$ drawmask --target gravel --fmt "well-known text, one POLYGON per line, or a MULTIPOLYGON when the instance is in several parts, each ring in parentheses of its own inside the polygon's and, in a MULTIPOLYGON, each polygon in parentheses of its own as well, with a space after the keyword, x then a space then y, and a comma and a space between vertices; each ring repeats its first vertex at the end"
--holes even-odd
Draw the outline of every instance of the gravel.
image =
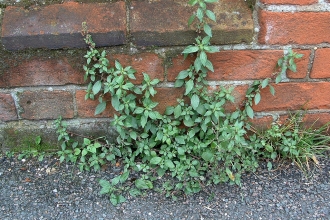
POLYGON ((304 177, 300 170, 290 164, 283 165, 275 171, 268 171, 264 168, 260 168, 256 173, 250 173, 243 176, 241 187, 227 184, 206 187, 201 193, 185 197, 180 197, 178 201, 174 201, 155 191, 149 192, 144 196, 135 198, 128 198, 127 202, 117 206, 112 206, 107 196, 99 194, 100 187, 97 181, 102 178, 109 179, 120 171, 109 167, 99 172, 81 172, 74 166, 67 164, 60 164, 57 158, 52 157, 40 162, 35 159, 21 161, 14 158, 9 158, 0 155, 0 219, 100 219, 188 219, 330 219, 330 161, 329 157, 321 161, 319 169, 313 168, 309 178, 304 177))

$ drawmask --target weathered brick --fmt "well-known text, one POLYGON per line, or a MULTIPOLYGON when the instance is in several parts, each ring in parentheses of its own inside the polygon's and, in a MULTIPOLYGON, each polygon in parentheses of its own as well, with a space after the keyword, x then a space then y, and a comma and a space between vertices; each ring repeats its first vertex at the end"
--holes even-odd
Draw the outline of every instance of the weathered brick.
POLYGON ((306 5, 313 4, 318 2, 318 0, 261 0, 261 3, 270 4, 284 4, 301 5, 306 5))
POLYGON ((166 109, 167 106, 175 106, 178 104, 177 99, 179 99, 183 98, 184 90, 184 88, 156 88, 157 94, 151 99, 155 102, 156 102, 160 103, 156 106, 155 110, 159 111, 160 113, 164 113, 166 109))
POLYGON ((88 26, 88 30, 92 35, 97 46, 102 46, 119 45, 124 43, 126 39, 126 20, 125 3, 121 1, 113 3, 101 3, 81 4, 74 2, 67 2, 63 4, 56 4, 43 7, 35 7, 28 10, 23 8, 10 6, 6 8, 4 15, 2 26, 2 42, 7 50, 16 50, 28 48, 63 48, 86 47, 85 43, 81 34, 82 26, 82 22, 86 22, 88 26))
POLYGON ((253 119, 249 119, 249 121, 251 124, 253 128, 254 129, 258 131, 263 130, 270 128, 273 121, 273 117, 269 116, 266 116, 262 117, 257 117, 259 118, 254 117, 253 119))
POLYGON ((330 43, 330 30, 329 26, 330 12, 297 12, 293 13, 289 12, 280 12, 260 11, 259 16, 260 26, 259 43, 264 44, 309 44, 330 43))
POLYGON ((11 87, 32 86, 55 85, 76 84, 80 84, 84 83, 83 75, 83 71, 79 71, 73 68, 68 61, 67 58, 52 59, 42 58, 34 58, 30 59, 27 59, 19 64, 11 66, 5 73, 3 73, 0 79, 0 87, 11 87))
POLYGON ((167 66, 167 71, 166 69, 167 75, 167 81, 172 82, 174 82, 176 78, 180 71, 188 69, 191 64, 193 64, 195 57, 196 56, 188 56, 185 60, 184 57, 181 55, 174 56, 176 57, 171 58, 171 65, 169 66, 167 66))
POLYGON ((129 55, 121 54, 109 55, 108 58, 111 63, 112 67, 117 59, 124 67, 129 66, 130 66, 137 71, 135 74, 136 80, 131 81, 136 84, 141 84, 143 80, 143 72, 149 74, 150 78, 153 79, 157 78, 161 81, 164 81, 164 68, 162 59, 156 54, 152 53, 140 53, 142 54, 137 54, 129 55))
MULTIPOLYGON (((186 45, 195 42, 196 34, 193 26, 189 28, 187 24, 188 19, 195 10, 193 7, 188 6, 186 0, 179 0, 175 1, 169 0, 161 0, 159 1, 133 1, 130 14, 131 33, 133 38, 133 42, 139 45, 147 46, 150 45, 162 46, 167 45, 186 45)), ((210 4, 210 9, 215 12, 217 19, 217 23, 211 23, 213 31, 213 35, 212 42, 216 44, 224 44, 246 42, 251 42, 253 35, 253 25, 252 12, 246 3, 240 0, 224 0, 214 4, 210 4)))
POLYGON ((22 109, 24 111, 20 114, 23 119, 39 120, 40 119, 55 119, 61 116, 64 118, 73 118, 74 114, 73 99, 72 93, 68 91, 47 91, 44 90, 40 91, 26 91, 18 95, 19 101, 19 105, 22 109))
POLYGON ((329 60, 330 54, 330 48, 322 48, 324 49, 320 49, 316 50, 315 54, 314 61, 312 69, 310 76, 312 78, 329 78, 330 76, 330 64, 329 60))
POLYGON ((0 94, 0 121, 4 121, 17 120, 17 116, 15 104, 13 99, 11 95, 9 94, 0 94))
POLYGON ((291 82, 293 83, 281 83, 273 86, 276 91, 275 96, 271 95, 268 88, 262 90, 261 95, 261 100, 259 104, 253 107, 255 111, 271 111, 288 110, 311 109, 330 109, 330 99, 328 98, 330 94, 330 82, 309 82, 297 83, 291 82))
MULTIPOLYGON (((213 63, 214 68, 214 72, 209 72, 207 79, 216 81, 221 80, 246 80, 263 79, 271 76, 275 72, 277 60, 283 56, 283 51, 277 50, 236 50, 234 51, 222 51, 217 53, 209 54, 208 55, 209 60, 213 63)), ((167 69, 167 77, 168 81, 175 81, 175 78, 181 70, 187 69, 193 62, 193 58, 183 60, 183 56, 179 56, 172 59, 172 66, 167 69)), ((310 51, 308 50, 294 50, 305 55, 303 58, 296 61, 298 71, 294 73, 288 70, 288 78, 302 78, 306 77, 308 70, 308 66, 310 51)))
MULTIPOLYGON (((77 107, 78 117, 85 118, 90 118, 99 117, 97 118, 106 117, 113 117, 116 111, 112 108, 111 103, 112 102, 108 102, 105 111, 100 114, 96 115, 95 116, 95 111, 96 107, 99 103, 99 101, 97 100, 90 100, 92 99, 85 100, 85 96, 86 92, 83 90, 79 90, 77 91, 76 92, 76 103, 77 107)), ((111 100, 110 97, 106 97, 109 98, 106 100, 111 100)))

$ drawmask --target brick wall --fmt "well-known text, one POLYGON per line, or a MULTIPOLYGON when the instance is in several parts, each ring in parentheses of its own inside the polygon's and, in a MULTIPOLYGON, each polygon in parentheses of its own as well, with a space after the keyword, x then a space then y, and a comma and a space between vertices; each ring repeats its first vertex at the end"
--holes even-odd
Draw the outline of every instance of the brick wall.
MULTIPOLYGON (((9 140, 13 140, 29 131, 46 133, 46 138, 54 141, 53 121, 60 115, 69 122, 71 129, 92 134, 105 131, 110 137, 113 133, 108 118, 112 115, 113 109, 109 108, 107 112, 94 116, 94 109, 98 102, 84 100, 86 84, 83 80, 82 66, 84 62, 83 56, 86 49, 81 33, 81 23, 85 21, 97 45, 106 49, 112 64, 116 58, 123 64, 133 66, 137 71, 137 81, 141 83, 143 71, 161 80, 155 100, 160 102, 159 110, 176 103, 176 98, 182 94, 182 90, 173 88, 176 74, 190 64, 191 58, 184 61, 180 53, 186 45, 193 43, 196 36, 195 30, 187 27, 187 20, 194 9, 187 6, 187 0, 127 1, 96 1, 84 0, 83 3, 69 1, 59 4, 35 1, 28 5, 19 2, 5 1, 0 12, 1 20, 0 100, 0 142, 4 146, 10 146, 9 140)), ((286 117, 289 111, 307 109, 306 121, 311 123, 318 118, 317 126, 330 121, 330 0, 257 0, 252 11, 247 2, 243 0, 221 0, 216 4, 211 6, 217 17, 217 23, 213 25, 214 34, 213 43, 219 46, 221 52, 209 55, 214 64, 215 72, 208 75, 211 86, 228 85, 235 86, 236 103, 232 107, 238 106, 244 97, 246 87, 255 79, 262 79, 271 75, 277 60, 289 46, 305 56, 297 62, 298 72, 288 72, 284 82, 276 86, 276 96, 270 95, 268 90, 262 92, 262 99, 259 105, 254 107, 258 117, 253 121, 260 125, 268 124, 273 120, 286 117)))

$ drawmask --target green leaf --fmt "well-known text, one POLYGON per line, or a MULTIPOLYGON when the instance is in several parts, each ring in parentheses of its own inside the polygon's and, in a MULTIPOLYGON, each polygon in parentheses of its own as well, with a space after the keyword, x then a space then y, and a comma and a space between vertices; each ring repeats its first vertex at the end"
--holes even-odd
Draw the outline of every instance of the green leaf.
POLYGON ((102 179, 99 181, 99 185, 100 184, 102 188, 100 192, 100 194, 104 194, 109 193, 111 186, 110 182, 106 180, 102 179))
POLYGON ((261 84, 261 88, 265 88, 269 83, 269 79, 267 78, 263 80, 261 84))
POLYGON ((213 157, 213 153, 210 151, 206 151, 202 154, 202 158, 206 161, 209 162, 212 158, 213 157))
POLYGON ((201 51, 199 58, 200 56, 200 60, 203 66, 206 66, 207 58, 207 56, 205 52, 203 51, 201 51))
POLYGON ((254 112, 252 108, 250 108, 252 107, 248 105, 247 107, 246 105, 246 112, 248 116, 249 116, 252 120, 254 116, 254 112))
POLYGON ((123 183, 127 180, 129 175, 129 171, 128 171, 124 172, 124 173, 120 175, 120 182, 123 183))
POLYGON ((183 86, 185 81, 182 79, 178 79, 175 81, 175 85, 173 85, 177 88, 182 87, 183 86))
POLYGON ((162 160, 162 158, 160 157, 153 157, 150 161, 150 163, 155 165, 160 163, 162 160))
POLYGON ((172 169, 176 167, 175 166, 174 163, 170 160, 165 160, 165 164, 168 168, 172 169))
POLYGON ((103 103, 99 103, 96 108, 95 111, 95 115, 102 113, 106 108, 106 102, 101 102, 103 103))
POLYGON ((204 2, 209 3, 214 3, 219 1, 217 0, 204 0, 204 2))
POLYGON ((214 70, 213 65, 211 61, 207 60, 205 64, 206 68, 213 72, 214 72, 214 70))
POLYGON ((129 189, 129 194, 134 197, 141 195, 141 191, 135 188, 134 188, 130 190, 129 189))
POLYGON ((93 86, 92 90, 94 95, 95 95, 100 92, 102 86, 102 82, 100 80, 96 82, 95 83, 93 86))
POLYGON ((185 95, 188 95, 190 93, 194 86, 194 81, 191 79, 187 81, 185 86, 186 88, 185 95))
POLYGON ((188 27, 191 25, 194 20, 196 16, 194 13, 193 16, 192 14, 188 20, 188 27))
POLYGON ((111 180, 112 185, 117 185, 119 183, 120 179, 121 176, 118 176, 114 178, 111 180))
POLYGON ((184 70, 180 72, 176 78, 177 79, 184 79, 189 75, 189 71, 188 70, 184 70))
POLYGON ((206 13, 207 17, 213 21, 216 21, 216 17, 214 13, 212 11, 208 10, 206 10, 206 13))
POLYGON ((143 114, 141 117, 141 122, 140 120, 142 128, 144 128, 147 122, 147 116, 146 118, 143 114))
POLYGON ((121 70, 122 69, 122 65, 116 60, 115 61, 115 65, 116 69, 121 70))
POLYGON ((199 96, 195 94, 194 94, 191 99, 191 105, 194 110, 196 110, 198 108, 200 101, 199 96))
POLYGON ((261 98, 261 97, 260 93, 256 93, 255 98, 254 96, 255 105, 256 105, 260 102, 261 98))
POLYGON ((211 27, 207 24, 204 24, 204 28, 203 29, 206 34, 211 37, 212 37, 212 31, 211 27))
POLYGON ((181 105, 177 105, 174 109, 174 117, 176 118, 180 117, 182 112, 181 105))
POLYGON ((177 143, 181 144, 185 144, 185 140, 184 136, 176 136, 175 139, 177 143))
POLYGON ((111 101, 113 108, 117 111, 119 111, 120 106, 120 102, 118 97, 119 96, 116 95, 112 96, 111 101))
POLYGON ((185 152, 184 148, 180 147, 179 148, 178 146, 177 151, 179 155, 184 155, 185 153, 185 152))
POLYGON ((197 46, 188 45, 190 46, 186 47, 182 53, 187 54, 197 52, 199 49, 199 47, 197 46))
POLYGON ((278 75, 275 80, 276 85, 277 84, 282 81, 282 76, 280 75, 278 75))
POLYGON ((130 132, 130 137, 135 140, 137 139, 137 133, 135 131, 131 131, 133 132, 130 132))
POLYGON ((273 86, 269 85, 270 91, 270 92, 274 97, 275 93, 275 90, 273 86))
POLYGON ((135 186, 139 189, 152 189, 153 187, 152 182, 147 180, 141 179, 137 179, 135 182, 135 186))

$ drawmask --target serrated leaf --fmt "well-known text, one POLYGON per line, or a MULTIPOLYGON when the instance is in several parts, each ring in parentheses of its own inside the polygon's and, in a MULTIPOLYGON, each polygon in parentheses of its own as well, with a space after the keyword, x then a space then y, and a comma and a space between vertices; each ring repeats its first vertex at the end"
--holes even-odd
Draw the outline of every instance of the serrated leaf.
POLYGON ((214 70, 213 65, 211 61, 207 60, 205 65, 207 69, 208 69, 213 72, 214 72, 214 70))
POLYGON ((282 81, 282 76, 280 75, 278 75, 275 80, 276 85, 277 84, 282 81))
POLYGON ((102 83, 100 80, 96 82, 95 83, 92 88, 93 93, 94 95, 98 93, 101 89, 102 85, 102 83))
POLYGON ((269 85, 270 91, 270 92, 274 97, 275 93, 275 90, 273 86, 269 85))
POLYGON ((160 157, 153 157, 150 161, 150 163, 155 165, 159 164, 162 160, 162 158, 160 157))
POLYGON ((184 79, 189 75, 189 71, 188 70, 184 70, 180 72, 176 78, 177 79, 184 79))
POLYGON ((137 179, 135 182, 135 186, 139 189, 152 189, 153 187, 152 182, 147 180, 141 179, 137 179))
POLYGON ((212 31, 211 27, 207 24, 204 24, 204 25, 203 29, 206 34, 211 37, 212 37, 212 31))
POLYGON ((124 172, 124 173, 120 175, 120 182, 123 183, 127 180, 129 175, 129 171, 128 171, 124 172))
POLYGON ((179 155, 184 155, 185 153, 185 152, 184 148, 180 147, 179 148, 178 146, 177 151, 179 155))
POLYGON ((137 139, 137 133, 135 131, 131 131, 133 132, 130 132, 130 137, 135 140, 137 139))
POLYGON ((177 79, 175 82, 174 86, 177 88, 182 87, 183 86, 185 81, 182 79, 177 79))
POLYGON ((206 161, 207 161, 207 162, 211 160, 213 156, 213 153, 210 151, 206 151, 202 154, 202 158, 206 161))
POLYGON ((247 107, 246 105, 246 109, 245 109, 248 116, 249 116, 252 120, 254 116, 254 112, 252 108, 250 108, 252 107, 248 105, 247 107))
POLYGON ((111 180, 112 185, 117 185, 119 183, 120 179, 121 176, 118 176, 114 178, 111 180))
POLYGON ((191 25, 194 20, 196 16, 194 13, 193 16, 192 14, 188 20, 188 27, 191 25))
POLYGON ((170 160, 165 160, 165 164, 168 168, 172 169, 176 167, 175 166, 174 163, 170 160))
POLYGON ((116 95, 112 96, 111 101, 113 108, 117 111, 119 111, 120 106, 120 102, 118 97, 119 96, 116 95))
POLYGON ((256 105, 260 102, 261 98, 261 97, 260 93, 256 93, 255 98, 254 96, 255 105, 256 105))
POLYGON ((191 99, 191 105, 194 110, 196 110, 198 108, 200 101, 199 96, 195 94, 194 94, 191 99))
POLYGON ((185 144, 185 140, 184 136, 176 136, 175 139, 177 143, 181 144, 185 144))
POLYGON ((216 21, 216 17, 214 13, 212 11, 208 10, 206 10, 206 13, 207 17, 213 21, 216 21))
POLYGON ((122 65, 116 60, 115 61, 115 65, 116 69, 121 70, 122 69, 122 65))
POLYGON ((269 83, 269 79, 267 78, 263 80, 261 84, 261 88, 265 88, 269 83))
POLYGON ((99 181, 99 185, 100 184, 102 188, 100 192, 100 194, 104 194, 109 193, 111 186, 110 182, 106 180, 102 179, 99 181))
POLYGON ((207 58, 207 56, 205 52, 203 51, 201 52, 199 58, 200 56, 200 60, 203 66, 206 66, 207 58))
POLYGON ((185 87, 186 87, 185 94, 186 95, 190 93, 194 86, 194 83, 192 79, 191 79, 187 81, 185 87))
POLYGON ((199 49, 199 47, 198 46, 194 46, 190 45, 191 46, 186 47, 182 53, 186 54, 193 53, 197 52, 199 49))
POLYGON ((102 113, 106 108, 106 102, 101 102, 103 103, 99 103, 96 108, 95 111, 95 115, 102 113))

